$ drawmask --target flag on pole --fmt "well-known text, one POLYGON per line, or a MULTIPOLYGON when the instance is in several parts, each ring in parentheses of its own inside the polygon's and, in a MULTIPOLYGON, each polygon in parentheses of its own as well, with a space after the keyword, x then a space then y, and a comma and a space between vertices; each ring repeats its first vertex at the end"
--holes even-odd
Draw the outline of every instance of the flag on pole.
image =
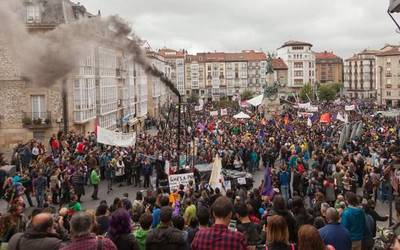
POLYGON ((329 113, 325 113, 321 115, 320 120, 321 123, 330 123, 331 119, 330 115, 329 113))
POLYGON ((287 125, 288 125, 289 121, 289 116, 287 113, 284 118, 284 124, 287 125))
POLYGON ((312 127, 312 122, 309 116, 307 119, 307 125, 308 127, 312 127))

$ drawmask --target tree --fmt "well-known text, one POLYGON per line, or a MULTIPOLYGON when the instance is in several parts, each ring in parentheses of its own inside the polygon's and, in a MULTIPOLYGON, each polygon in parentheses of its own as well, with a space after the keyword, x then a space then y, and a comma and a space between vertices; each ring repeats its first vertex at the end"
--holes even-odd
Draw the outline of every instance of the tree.
POLYGON ((189 98, 188 96, 187 102, 190 103, 197 104, 199 101, 199 95, 196 93, 192 92, 191 96, 189 98))
POLYGON ((241 94, 241 100, 248 100, 252 98, 253 98, 254 94, 252 91, 247 90, 242 93, 241 94))
POLYGON ((217 108, 233 108, 237 103, 226 97, 222 97, 221 99, 220 97, 220 100, 214 103, 214 107, 217 108))
POLYGON ((302 101, 309 101, 309 98, 313 98, 313 91, 312 87, 310 83, 308 83, 304 85, 303 86, 300 92, 300 97, 302 101))
POLYGON ((318 89, 318 96, 321 101, 331 101, 335 99, 337 94, 338 93, 339 93, 341 86, 340 84, 332 83, 328 83, 330 84, 325 84, 321 85, 318 89))

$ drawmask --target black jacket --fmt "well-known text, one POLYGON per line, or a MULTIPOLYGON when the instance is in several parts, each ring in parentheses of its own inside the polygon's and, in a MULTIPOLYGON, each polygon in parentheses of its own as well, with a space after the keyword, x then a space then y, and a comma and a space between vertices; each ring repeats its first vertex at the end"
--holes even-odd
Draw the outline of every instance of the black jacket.
POLYGON ((186 244, 185 240, 181 231, 177 229, 163 225, 161 225, 149 233, 146 240, 146 250, 182 250, 186 249, 186 244))
POLYGON ((113 241, 116 246, 118 250, 140 250, 140 248, 137 241, 136 240, 134 235, 130 233, 131 234, 124 234, 119 237, 113 241))

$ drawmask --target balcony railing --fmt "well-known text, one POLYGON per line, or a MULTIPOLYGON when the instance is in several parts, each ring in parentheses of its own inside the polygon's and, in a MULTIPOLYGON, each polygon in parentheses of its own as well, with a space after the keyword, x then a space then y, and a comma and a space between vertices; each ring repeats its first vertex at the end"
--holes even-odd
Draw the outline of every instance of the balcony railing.
POLYGON ((45 112, 23 112, 22 121, 24 127, 33 129, 36 128, 50 128, 52 122, 51 117, 51 113, 52 112, 49 111, 45 112))

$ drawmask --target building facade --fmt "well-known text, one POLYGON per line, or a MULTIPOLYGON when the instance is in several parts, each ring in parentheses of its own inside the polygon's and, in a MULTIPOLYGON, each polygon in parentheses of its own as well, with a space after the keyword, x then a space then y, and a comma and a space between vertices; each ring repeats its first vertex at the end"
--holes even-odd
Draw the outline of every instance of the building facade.
POLYGON ((376 98, 377 91, 376 90, 376 54, 380 52, 376 50, 363 50, 363 51, 355 55, 350 58, 345 60, 344 65, 344 92, 347 97, 359 99, 363 99, 376 98))
POLYGON ((376 55, 376 68, 377 96, 377 100, 378 104, 383 105, 394 108, 400 108, 400 46, 387 45, 383 48, 376 55))
POLYGON ((185 89, 185 57, 187 54, 187 52, 183 50, 179 51, 174 50, 170 49, 164 48, 159 50, 159 54, 163 57, 164 57, 165 62, 171 67, 171 80, 175 85, 181 95, 183 96, 186 94, 185 89))
MULTIPOLYGON (((163 110, 168 110, 168 105, 170 104, 171 96, 171 92, 163 82, 161 81, 159 77, 155 77, 151 75, 148 75, 147 78, 148 103, 148 108, 147 106, 149 116, 156 119, 160 118, 161 112, 163 110)), ((164 73, 166 77, 171 78, 171 66, 167 63, 165 61, 164 57, 160 54, 154 51, 148 50, 146 54, 150 61, 152 65, 160 71, 164 73)))
POLYGON ((275 58, 271 61, 273 72, 273 73, 267 75, 267 83, 270 84, 277 83, 281 86, 287 86, 288 82, 288 68, 285 62, 280 58, 275 58))
POLYGON ((324 84, 325 83, 338 83, 343 84, 343 60, 332 52, 323 51, 325 52, 315 52, 316 64, 316 77, 315 79, 316 83, 324 84))
POLYGON ((195 55, 186 55, 185 62, 185 80, 186 96, 197 95, 205 101, 213 101, 218 100, 223 97, 230 97, 242 93, 247 90, 256 93, 261 93, 266 82, 267 61, 265 53, 261 52, 256 52, 252 50, 247 50, 237 53, 226 53, 222 52, 206 53, 198 53, 195 55))
POLYGON ((289 41, 284 43, 281 47, 277 49, 277 56, 281 58, 286 64, 288 68, 288 87, 293 89, 295 91, 299 91, 305 84, 309 83, 314 86, 316 76, 315 71, 315 55, 311 50, 312 44, 305 42, 293 41, 289 41))
MULTIPOLYGON (((7 44, 0 44, 0 101, 1 105, 0 130, 0 148, 10 148, 31 138, 39 139, 45 142, 52 135, 64 129, 64 123, 67 129, 84 134, 95 131, 97 125, 110 129, 130 130, 139 128, 139 125, 147 117, 147 77, 134 62, 134 58, 118 46, 109 41, 104 37, 105 41, 87 48, 85 56, 81 55, 74 71, 59 81, 43 86, 27 81, 20 74, 18 65, 7 48, 7 44), (67 112, 63 112, 64 108, 67 112)), ((64 0, 55 0, 45 6, 42 1, 24 1, 26 10, 23 17, 29 32, 44 32, 54 29, 60 24, 72 22, 80 19, 94 17, 83 6, 64 0)))

